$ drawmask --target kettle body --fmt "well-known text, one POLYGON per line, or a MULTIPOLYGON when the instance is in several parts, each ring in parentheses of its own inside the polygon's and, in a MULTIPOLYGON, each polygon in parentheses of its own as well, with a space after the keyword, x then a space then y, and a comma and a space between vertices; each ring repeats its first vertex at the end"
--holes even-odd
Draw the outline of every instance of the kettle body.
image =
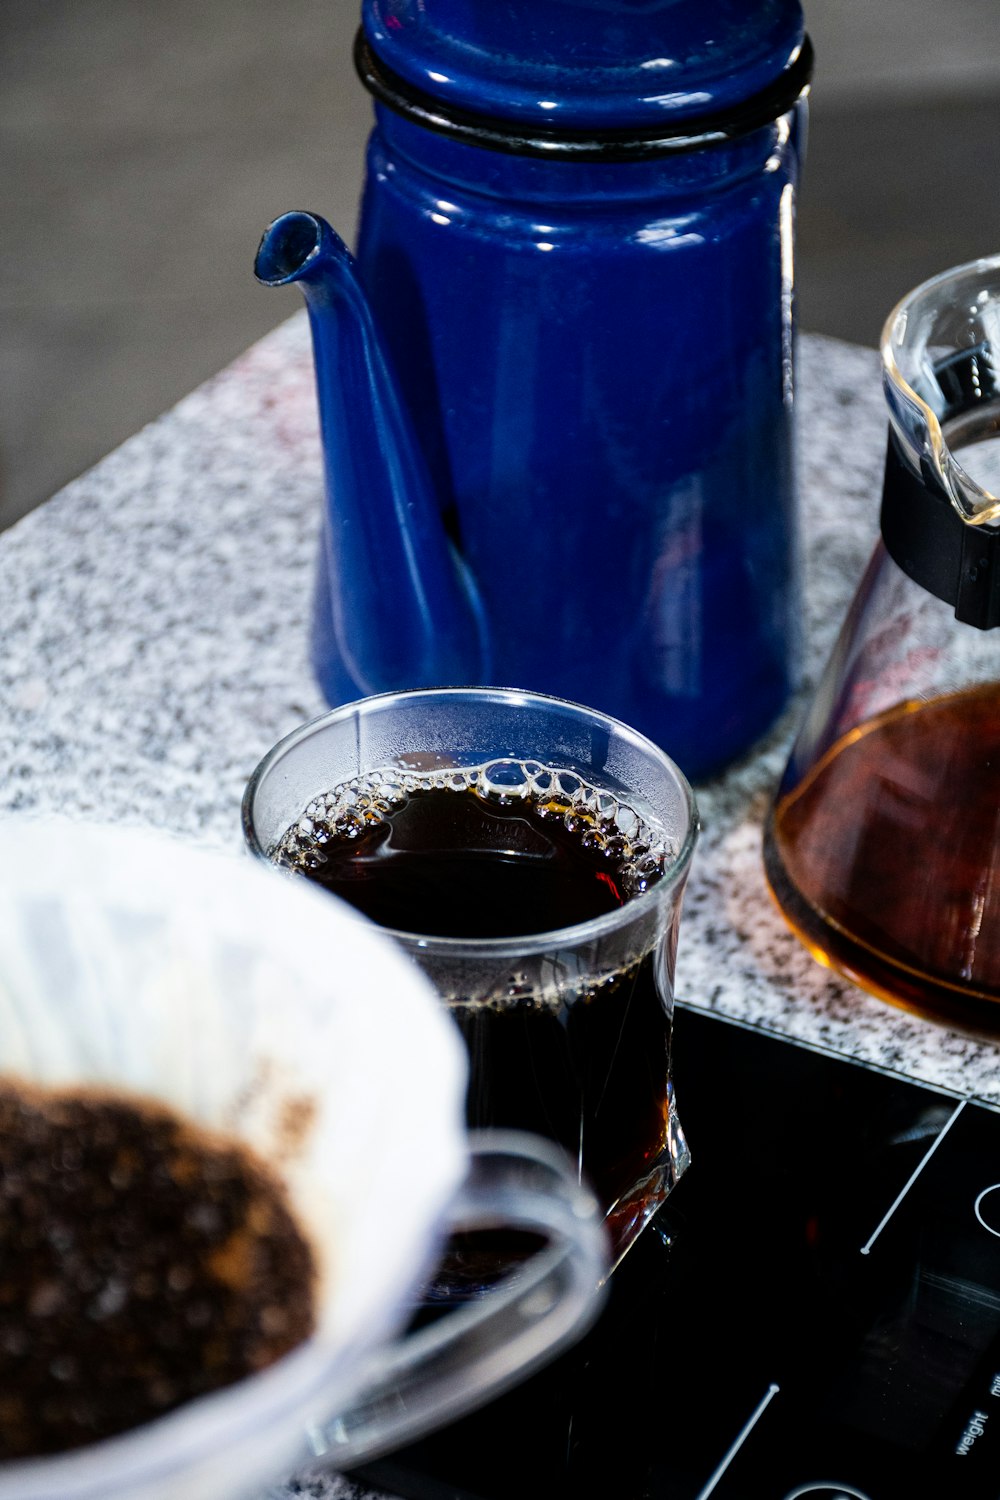
MULTIPOLYGON (((475 582, 486 631, 488 680, 591 703, 648 734, 697 777, 736 757, 769 726, 785 703, 795 676, 799 617, 793 445, 793 217, 806 105, 800 80, 776 104, 720 133, 682 119, 665 147, 648 122, 619 130, 592 122, 549 134, 533 120, 501 119, 502 89, 489 99, 487 120, 455 107, 443 123, 428 95, 381 69, 357 242, 357 269, 451 540, 475 582)), ((335 704, 372 689, 353 675, 326 601, 330 581, 320 569, 313 644, 313 663, 327 698, 335 704)), ((358 47, 361 72, 380 66, 363 35, 358 47)), ((400 26, 383 31, 400 48, 407 42, 400 26)))

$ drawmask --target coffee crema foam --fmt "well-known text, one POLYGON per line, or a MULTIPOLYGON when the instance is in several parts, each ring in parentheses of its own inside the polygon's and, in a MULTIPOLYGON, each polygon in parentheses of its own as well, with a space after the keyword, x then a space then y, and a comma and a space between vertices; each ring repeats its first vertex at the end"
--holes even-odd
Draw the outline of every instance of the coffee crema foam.
POLYGON ((475 794, 488 804, 507 807, 530 803, 533 813, 543 819, 560 820, 565 828, 579 838, 580 845, 600 852, 613 864, 625 898, 631 901, 659 881, 678 850, 664 829, 623 800, 568 770, 544 766, 538 761, 499 757, 469 768, 416 762, 436 762, 436 756, 412 757, 410 766, 381 767, 339 784, 313 799, 267 854, 279 866, 305 874, 327 863, 326 844, 355 840, 388 820, 412 798, 433 790, 475 794))

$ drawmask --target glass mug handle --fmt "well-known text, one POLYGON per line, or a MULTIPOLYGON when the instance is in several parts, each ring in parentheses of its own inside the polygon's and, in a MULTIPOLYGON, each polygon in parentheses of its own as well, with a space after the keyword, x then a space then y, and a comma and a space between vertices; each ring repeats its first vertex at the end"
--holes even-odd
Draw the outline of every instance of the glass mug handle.
POLYGON ((608 1266, 608 1245, 601 1209, 592 1194, 578 1182, 568 1157, 552 1144, 536 1136, 510 1131, 480 1131, 469 1134, 470 1162, 465 1182, 447 1211, 445 1231, 499 1228, 527 1230, 545 1236, 546 1246, 474 1301, 461 1305, 433 1323, 406 1334, 375 1356, 353 1405, 308 1435, 316 1458, 308 1467, 342 1470, 375 1457, 457 1417, 505 1390, 581 1335, 593 1321, 603 1300, 608 1266))

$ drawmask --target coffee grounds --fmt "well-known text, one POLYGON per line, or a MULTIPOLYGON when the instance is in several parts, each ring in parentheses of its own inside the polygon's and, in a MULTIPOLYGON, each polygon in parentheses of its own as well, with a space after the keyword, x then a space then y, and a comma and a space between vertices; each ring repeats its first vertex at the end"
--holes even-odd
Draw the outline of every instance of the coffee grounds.
POLYGON ((316 1271, 312 1253, 289 1210, 282 1185, 245 1147, 203 1132, 162 1106, 94 1092, 51 1092, 0 1081, 0 1459, 66 1450, 128 1429, 268 1366, 313 1331, 316 1271))

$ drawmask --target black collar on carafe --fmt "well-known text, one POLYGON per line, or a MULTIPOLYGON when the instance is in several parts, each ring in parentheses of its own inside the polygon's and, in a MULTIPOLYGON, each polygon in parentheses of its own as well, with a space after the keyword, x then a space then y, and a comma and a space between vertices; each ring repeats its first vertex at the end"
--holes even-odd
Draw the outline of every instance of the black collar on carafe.
MULTIPOLYGON (((921 458, 919 474, 907 462, 899 436, 890 426, 880 522, 883 541, 890 556, 911 579, 938 598, 954 606, 957 620, 984 630, 1000 625, 1000 528, 995 524, 974 524, 961 518, 940 478, 926 457, 921 458)), ((980 357, 980 350, 964 351, 935 372, 939 385, 949 399, 943 423, 972 411, 979 402, 996 399, 998 392, 992 382, 992 367, 980 357), (989 374, 989 390, 984 387, 984 374, 989 374)))

